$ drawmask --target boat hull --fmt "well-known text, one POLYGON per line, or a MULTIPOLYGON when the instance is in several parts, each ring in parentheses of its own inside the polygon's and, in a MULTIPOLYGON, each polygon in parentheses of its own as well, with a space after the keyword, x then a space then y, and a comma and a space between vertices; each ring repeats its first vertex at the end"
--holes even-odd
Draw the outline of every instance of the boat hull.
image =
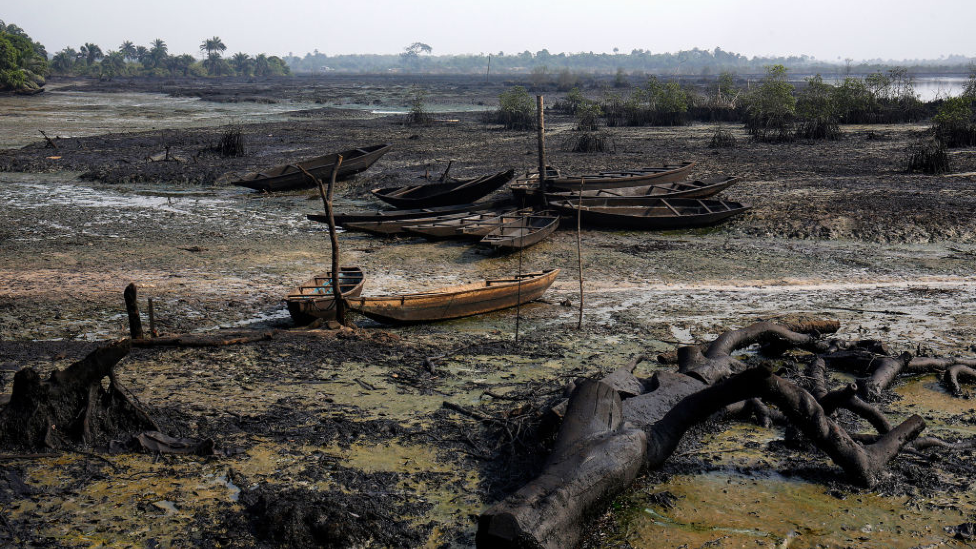
POLYGON ((515 173, 513 169, 502 172, 470 179, 453 181, 448 183, 438 183, 401 187, 396 187, 377 189, 371 191, 374 196, 398 208, 408 208, 412 209, 438 207, 473 202, 496 190, 512 180, 515 173))
POLYGON ((596 205, 584 203, 580 208, 575 201, 555 201, 550 203, 551 207, 566 215, 575 216, 579 213, 582 222, 586 224, 620 229, 667 230, 685 229, 713 225, 746 211, 752 206, 739 203, 715 200, 687 199, 658 199, 656 203, 636 206, 596 205))
MULTIPOLYGON (((288 310, 296 324, 305 326, 319 319, 326 320, 333 320, 336 316, 336 304, 331 286, 332 274, 330 270, 305 282, 290 292, 284 299, 288 310)), ((340 272, 340 291, 343 297, 356 297, 360 295, 364 284, 365 278, 361 269, 357 267, 341 267, 340 272)))
POLYGON ((395 324, 417 323, 447 320, 487 313, 512 307, 532 301, 542 296, 558 275, 559 268, 524 275, 520 278, 490 279, 480 283, 434 290, 422 293, 373 297, 346 298, 346 302, 350 309, 379 322, 395 324))
POLYGON ((307 178, 301 168, 303 168, 317 178, 324 181, 329 180, 338 156, 343 156, 337 175, 337 179, 343 179, 367 170, 381 157, 392 148, 392 144, 380 144, 318 157, 294 164, 281 165, 265 171, 248 174, 243 178, 232 182, 232 184, 264 192, 275 192, 314 187, 314 183, 307 178))

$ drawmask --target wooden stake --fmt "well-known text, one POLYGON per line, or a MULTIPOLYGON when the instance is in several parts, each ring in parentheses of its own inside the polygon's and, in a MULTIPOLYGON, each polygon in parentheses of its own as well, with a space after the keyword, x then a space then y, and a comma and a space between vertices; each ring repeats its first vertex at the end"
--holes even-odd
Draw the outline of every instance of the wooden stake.
POLYGON ((129 321, 130 333, 131 339, 143 339, 144 337, 137 301, 137 290, 134 283, 130 283, 124 290, 124 299, 129 321))
POLYGON ((154 310, 154 305, 153 298, 148 298, 148 305, 149 327, 149 334, 151 338, 155 338, 159 336, 158 335, 155 325, 154 310))
POLYGON ((584 298, 583 285, 584 281, 583 274, 581 246, 581 219, 582 197, 584 178, 580 178, 579 197, 577 212, 577 242, 578 260, 579 282, 579 291, 580 295, 579 314, 577 329, 581 329, 583 320, 584 308, 584 298))
POLYGON ((545 194, 548 189, 548 184, 546 176, 546 154, 544 132, 545 132, 544 113, 544 103, 542 95, 537 95, 538 124, 538 140, 539 182, 540 190, 545 201, 545 194))
POLYGON ((56 149, 58 148, 56 143, 50 138, 49 138, 43 130, 39 130, 46 142, 46 147, 50 148, 54 148, 56 149))

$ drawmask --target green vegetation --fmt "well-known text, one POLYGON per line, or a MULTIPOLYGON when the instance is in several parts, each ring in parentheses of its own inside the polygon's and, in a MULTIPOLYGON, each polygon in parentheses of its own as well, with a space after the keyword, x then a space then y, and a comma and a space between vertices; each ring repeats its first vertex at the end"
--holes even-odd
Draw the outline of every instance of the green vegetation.
MULTIPOLYGON (((614 84, 625 88, 631 74, 640 78, 650 73, 672 76, 715 75, 725 72, 742 74, 762 72, 765 66, 782 65, 797 73, 822 74, 842 72, 846 68, 836 63, 821 62, 808 56, 788 56, 749 57, 716 48, 712 50, 694 49, 684 51, 654 53, 645 49, 635 49, 628 53, 598 53, 588 52, 552 54, 546 49, 535 52, 508 53, 502 52, 491 53, 491 74, 515 74, 527 76, 543 70, 545 79, 537 80, 551 89, 560 84, 558 77, 554 80, 549 75, 560 75, 564 69, 579 79, 583 75, 601 74, 613 77, 614 84)), ((356 54, 330 55, 317 51, 300 56, 288 56, 285 60, 296 73, 338 72, 349 73, 376 73, 394 71, 418 71, 442 74, 484 74, 488 63, 488 54, 431 56, 428 50, 410 45, 400 54, 356 54)), ((923 69, 928 73, 963 70, 973 60, 960 56, 949 57, 931 61, 920 61, 908 70, 923 69)), ((846 74, 867 74, 886 70, 888 66, 879 60, 847 65, 846 74)), ((563 92, 582 83, 562 82, 563 92)))
POLYGON ((499 108, 495 117, 495 121, 504 125, 506 129, 523 130, 535 129, 536 125, 536 104, 523 86, 514 86, 499 95, 499 108))
POLYGON ((766 75, 761 85, 749 94, 746 99, 748 105, 745 123, 748 131, 755 140, 764 142, 789 141, 794 138, 793 124, 796 112, 796 100, 793 94, 795 88, 786 79, 787 69, 781 65, 773 65, 766 68, 766 75))
POLYGON ((939 174, 948 172, 950 168, 949 158, 945 144, 937 139, 929 139, 913 144, 909 151, 908 160, 908 171, 913 172, 918 172, 930 174, 939 174))
POLYGON ((796 131, 798 137, 813 139, 836 139, 840 137, 839 122, 835 99, 832 91, 832 87, 824 83, 822 78, 819 74, 807 79, 807 86, 799 93, 796 104, 796 112, 798 120, 796 131))
POLYGON ((44 77, 48 72, 47 54, 43 45, 33 41, 23 29, 13 24, 7 24, 0 20, 0 91, 32 91, 40 89, 44 84, 44 77))
POLYGON ((426 101, 427 91, 416 87, 412 92, 409 102, 410 108, 405 121, 406 125, 410 125, 425 126, 429 125, 433 122, 433 118, 427 110, 426 101))
POLYGON ((976 123, 973 112, 973 99, 965 96, 946 99, 933 118, 933 131, 935 138, 949 148, 960 147, 966 147, 976 145, 976 123))
POLYGON ((69 47, 57 52, 51 60, 50 66, 52 74, 64 76, 86 76, 107 80, 121 76, 261 76, 278 76, 291 74, 289 68, 280 57, 260 54, 253 58, 248 54, 241 52, 235 54, 228 60, 221 55, 228 48, 219 37, 215 36, 201 42, 200 50, 205 56, 200 62, 190 54, 170 55, 166 42, 158 37, 148 47, 135 45, 132 41, 126 40, 115 50, 104 51, 95 43, 86 43, 77 50, 69 47))

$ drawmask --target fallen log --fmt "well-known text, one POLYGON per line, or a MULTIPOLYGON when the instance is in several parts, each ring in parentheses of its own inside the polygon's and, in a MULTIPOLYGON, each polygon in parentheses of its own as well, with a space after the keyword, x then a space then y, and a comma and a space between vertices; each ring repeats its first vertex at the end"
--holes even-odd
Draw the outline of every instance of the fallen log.
MULTIPOLYGON (((798 429, 842 468, 852 483, 872 487, 889 461, 919 436, 926 424, 917 414, 891 429, 882 415, 864 402, 864 415, 878 414, 873 422, 882 433, 864 446, 831 419, 818 400, 823 398, 831 411, 842 406, 858 409, 857 393, 863 391, 858 384, 828 392, 824 373, 813 388, 817 397, 794 383, 773 374, 769 368, 750 368, 730 356, 733 351, 755 343, 776 343, 824 352, 857 346, 820 340, 817 332, 803 334, 772 323, 761 323, 724 333, 707 347, 699 345, 681 347, 678 357, 680 373, 658 372, 647 384, 648 392, 622 401, 620 393, 607 383, 581 380, 571 395, 555 447, 541 475, 480 515, 477 539, 478 548, 513 547, 550 548, 576 546, 586 518, 601 510, 601 502, 626 489, 642 467, 658 468, 671 456, 688 429, 733 404, 749 401, 774 404, 798 429), (639 430, 622 421, 632 420, 639 430), (634 446, 643 439, 643 450, 634 446)), ((898 374, 893 364, 877 373, 874 387, 887 387, 884 381, 898 374)), ((623 368, 608 378, 625 387, 630 386, 623 368)), ((908 364, 910 355, 890 360, 908 364)), ((825 372, 822 362, 816 367, 825 372)))
POLYGON ((600 381, 585 380, 578 384, 571 398, 559 436, 541 475, 507 498, 488 509, 480 516, 476 542, 478 548, 511 548, 516 547, 558 549, 573 547, 577 544, 585 527, 584 519, 604 502, 624 489, 636 478, 644 462, 646 443, 645 433, 621 422, 621 401, 616 391, 600 381))

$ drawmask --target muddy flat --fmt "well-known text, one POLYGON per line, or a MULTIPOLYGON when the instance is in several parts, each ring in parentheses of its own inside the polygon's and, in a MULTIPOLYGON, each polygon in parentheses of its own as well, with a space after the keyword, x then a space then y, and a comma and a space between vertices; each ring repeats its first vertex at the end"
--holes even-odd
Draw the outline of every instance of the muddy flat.
MULTIPOLYGON (((241 82, 219 92, 220 103, 185 98, 215 95, 211 81, 188 87, 180 100, 137 83, 118 89, 54 89, 24 114, 32 98, 12 98, 10 149, 0 151, 0 395, 10 395, 13 370, 32 366, 44 375, 78 360, 100 343, 129 335, 121 291, 131 282, 154 303, 155 323, 161 334, 208 333, 218 329, 277 330, 269 341, 217 348, 137 348, 116 369, 120 382, 174 436, 215 439, 220 457, 85 453, 32 457, 4 455, 0 484, 0 545, 39 547, 256 547, 308 543, 339 547, 474 547, 475 516, 539 472, 549 441, 538 415, 576 376, 600 376, 642 354, 651 357, 756 321, 795 313, 841 321, 841 338, 885 340, 893 351, 976 357, 976 150, 952 150, 953 174, 935 176, 905 173, 908 149, 928 125, 842 126, 842 140, 753 144, 739 125, 612 128, 615 154, 570 154, 561 145, 573 134, 571 117, 547 114, 549 162, 572 174, 694 160, 696 179, 722 175, 742 178, 720 197, 753 205, 750 212, 708 229, 654 232, 582 230, 583 328, 577 329, 580 301, 575 223, 520 254, 502 254, 467 242, 340 233, 342 265, 360 265, 368 278, 362 295, 418 291, 538 269, 561 268, 562 274, 541 300, 520 309, 443 323, 391 328, 354 316, 355 330, 297 330, 281 301, 290 288, 331 266, 328 231, 304 215, 323 211, 317 190, 264 195, 227 184, 244 172, 362 145, 391 142, 395 148, 368 171, 336 186, 337 210, 381 207, 368 190, 434 178, 452 162, 451 175, 466 178, 510 168, 523 173, 536 165, 534 132, 507 131, 481 120, 505 86, 439 79, 427 83, 435 124, 409 127, 398 113, 417 84, 323 79, 252 88, 241 82), (248 154, 230 160, 205 151, 231 127, 243 130, 248 154), (288 502, 293 514, 336 526, 308 541, 269 502, 288 502), (58 128, 86 92, 98 97, 96 121, 58 128), (737 136, 735 148, 708 148, 719 126, 737 136), (110 123, 120 108, 139 123, 132 129, 110 123), (444 408, 446 402, 492 416, 490 422, 444 408), (61 137, 48 149, 35 130, 61 137), (148 160, 164 150, 179 161, 148 160), (224 114, 227 104, 248 108, 224 114)), ((954 528, 976 519, 972 453, 931 468, 918 456, 900 456, 881 485, 869 492, 845 483, 840 472, 819 452, 782 448, 783 431, 738 423, 714 423, 703 428, 663 470, 647 475, 596 518, 587 547, 921 547, 962 544, 954 528)), ((932 376, 900 381, 883 409, 894 418, 920 412, 930 424, 926 433, 954 440, 976 436, 973 400, 948 395, 932 376)), ((640 364, 638 375, 673 367, 650 361, 640 364)))

